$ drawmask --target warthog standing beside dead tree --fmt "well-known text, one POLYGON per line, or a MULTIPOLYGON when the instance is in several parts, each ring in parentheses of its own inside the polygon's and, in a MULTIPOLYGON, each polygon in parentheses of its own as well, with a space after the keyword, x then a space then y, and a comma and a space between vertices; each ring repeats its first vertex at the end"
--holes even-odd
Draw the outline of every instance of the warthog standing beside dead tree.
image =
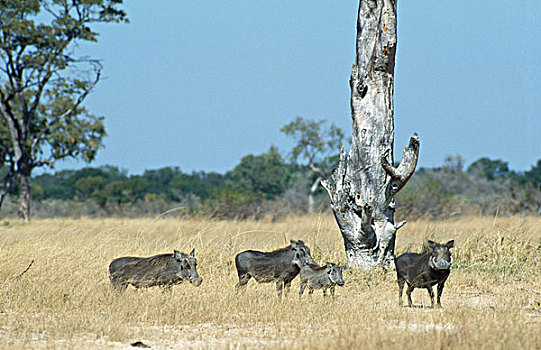
POLYGON ((423 254, 411 253, 404 253, 395 260, 397 276, 397 281, 399 288, 399 305, 402 306, 402 295, 404 284, 407 283, 408 287, 406 291, 408 299, 408 307, 412 306, 411 292, 416 288, 426 288, 431 298, 431 307, 434 307, 434 294, 432 287, 437 283, 437 305, 441 308, 441 297, 444 285, 450 273, 452 262, 451 254, 449 249, 454 246, 454 239, 444 244, 439 244, 429 240, 428 245, 429 251, 423 254))
POLYGON ((248 282, 252 277, 259 283, 266 283, 275 282, 277 291, 279 298, 282 294, 282 291, 285 287, 285 294, 288 293, 292 280, 300 273, 300 267, 293 263, 298 252, 299 258, 310 264, 317 265, 313 260, 310 253, 310 249, 301 240, 297 241, 291 240, 291 245, 272 252, 265 252, 250 250, 242 252, 236 255, 235 260, 239 281, 236 286, 237 291, 245 288, 248 282))
POLYGON ((112 261, 109 266, 109 275, 112 287, 120 291, 124 291, 130 283, 134 288, 157 286, 167 287, 181 283, 184 279, 196 286, 200 286, 202 282, 202 277, 200 277, 196 269, 197 264, 194 249, 189 255, 175 250, 173 254, 164 254, 147 257, 124 257, 118 258, 112 261))
POLYGON ((323 289, 323 295, 326 296, 327 289, 330 289, 331 296, 334 296, 336 285, 343 286, 344 282, 342 275, 342 270, 339 264, 334 264, 327 261, 325 266, 318 266, 307 264, 305 260, 301 259, 298 254, 294 261, 300 268, 300 289, 299 296, 302 296, 306 287, 309 287, 309 294, 311 295, 315 289, 323 289))

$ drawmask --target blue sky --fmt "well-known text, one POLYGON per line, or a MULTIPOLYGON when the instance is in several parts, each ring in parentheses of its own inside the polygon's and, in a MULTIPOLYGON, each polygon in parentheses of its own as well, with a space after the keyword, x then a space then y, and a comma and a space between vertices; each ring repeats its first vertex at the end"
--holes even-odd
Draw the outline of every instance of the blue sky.
MULTIPOLYGON (((298 116, 315 119, 326 119, 344 129, 351 136, 348 81, 354 56, 357 1, 211 1, 175 0, 141 1, 127 0, 124 6, 132 23, 99 25, 99 43, 82 45, 77 52, 103 60, 103 79, 85 104, 95 114, 105 116, 108 137, 93 166, 109 164, 126 169, 132 174, 166 166, 178 166, 184 171, 200 170, 224 172, 233 168, 244 155, 264 153, 273 143, 285 154, 293 145, 278 129, 298 116)), ((541 158, 541 94, 538 89, 541 73, 541 0, 485 0, 427 1, 398 1, 398 43, 395 76, 395 152, 398 159, 413 132, 419 133, 421 141, 419 167, 441 166, 444 156, 459 154, 469 163, 483 156, 508 161, 512 169, 525 170, 541 158)), ((61 168, 79 168, 86 164, 72 161, 62 163, 61 168)))

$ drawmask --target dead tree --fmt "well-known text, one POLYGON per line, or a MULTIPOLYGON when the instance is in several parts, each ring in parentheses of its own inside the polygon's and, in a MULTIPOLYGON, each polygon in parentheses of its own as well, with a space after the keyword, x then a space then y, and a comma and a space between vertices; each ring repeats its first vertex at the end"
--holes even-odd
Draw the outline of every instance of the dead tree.
POLYGON ((394 197, 403 187, 413 174, 417 163, 420 143, 417 134, 413 135, 404 151, 401 162, 395 168, 393 158, 394 127, 393 110, 393 88, 395 57, 397 39, 396 30, 396 10, 397 0, 360 0, 357 23, 356 58, 350 79, 351 99, 351 114, 353 129, 351 148, 347 156, 342 148, 339 163, 329 179, 322 182, 330 197, 331 206, 344 240, 348 266, 352 268, 371 268, 379 262, 385 267, 394 268, 394 246, 397 231, 405 222, 394 224, 394 197))

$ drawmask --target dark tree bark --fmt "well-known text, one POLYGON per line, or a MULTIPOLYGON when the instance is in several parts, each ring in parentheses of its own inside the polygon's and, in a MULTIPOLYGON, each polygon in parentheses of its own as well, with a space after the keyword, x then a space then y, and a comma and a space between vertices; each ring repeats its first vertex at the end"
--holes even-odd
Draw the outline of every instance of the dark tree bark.
POLYGON ((342 148, 339 163, 329 179, 322 182, 330 197, 331 206, 343 237, 349 268, 370 268, 377 264, 381 264, 386 267, 394 268, 394 244, 397 230, 406 223, 394 224, 394 197, 414 173, 417 162, 420 143, 416 133, 411 138, 409 144, 405 149, 401 162, 397 167, 393 166, 394 121, 393 116, 393 85, 396 45, 397 41, 396 28, 396 0, 360 0, 358 13, 356 47, 356 58, 350 79, 351 97, 351 113, 353 128, 352 145, 347 157, 342 148))
POLYGON ((18 173, 19 181, 19 205, 18 209, 19 215, 25 222, 30 222, 31 197, 31 168, 25 165, 21 168, 19 168, 19 175, 18 173))
POLYGON ((4 201, 6 197, 7 197, 13 186, 15 174, 15 166, 12 160, 10 155, 5 154, 0 156, 0 160, 4 159, 3 163, 5 170, 4 168, 5 173, 1 175, 3 176, 0 185, 0 211, 4 201), (11 159, 7 160, 8 156, 11 159))

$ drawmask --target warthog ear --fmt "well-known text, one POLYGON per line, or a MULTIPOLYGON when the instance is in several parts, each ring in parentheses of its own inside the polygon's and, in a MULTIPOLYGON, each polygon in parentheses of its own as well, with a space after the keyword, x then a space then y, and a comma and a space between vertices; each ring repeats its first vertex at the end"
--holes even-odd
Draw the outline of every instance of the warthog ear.
POLYGON ((190 256, 195 257, 195 249, 194 247, 190 253, 190 256))
POLYGON ((174 258, 177 260, 181 260, 183 258, 182 253, 176 250, 174 250, 174 258))
POLYGON ((293 249, 299 249, 299 245, 297 241, 293 240, 290 240, 291 245, 293 249))
POLYGON ((450 240, 450 241, 446 243, 446 246, 450 249, 454 247, 454 240, 450 240))
POLYGON ((430 240, 428 240, 428 244, 429 248, 433 250, 434 249, 437 247, 437 243, 430 240))

